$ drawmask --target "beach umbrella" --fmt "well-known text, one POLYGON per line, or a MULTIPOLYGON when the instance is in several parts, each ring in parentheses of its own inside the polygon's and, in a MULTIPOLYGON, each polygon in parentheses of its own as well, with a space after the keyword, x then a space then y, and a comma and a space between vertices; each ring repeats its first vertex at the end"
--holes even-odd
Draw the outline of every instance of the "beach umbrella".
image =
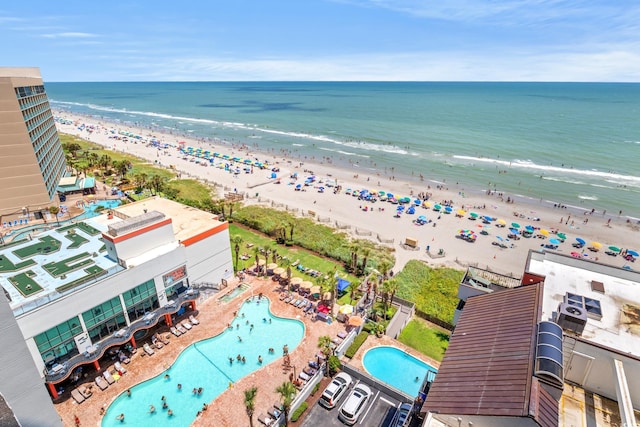
POLYGON ((570 252, 571 256, 578 258, 582 257, 581 256, 581 254, 577 252, 571 252, 571 254, 570 252))
POLYGON ((483 219, 485 221, 490 222, 494 219, 489 216, 484 216, 483 219))
POLYGON ((479 217, 479 214, 475 212, 471 212, 469 215, 470 217, 474 218, 474 219, 479 217))
POLYGON ((591 241, 591 245, 595 248, 600 249, 602 246, 602 244, 596 241, 593 241, 592 243, 591 241))
POLYGON ((520 231, 514 228, 510 228, 509 231, 513 234, 520 234, 520 231))
POLYGON ((545 236, 549 236, 549 234, 550 234, 548 230, 544 229, 540 229, 539 233, 545 236))
POLYGON ((639 255, 637 251, 633 250, 627 250, 627 254, 628 254, 634 257, 638 257, 639 255))
POLYGON ((506 221, 502 219, 498 219, 497 222, 498 224, 502 225, 506 225, 506 221))
POLYGON ((532 233, 534 231, 534 227, 531 225, 527 225, 526 227, 525 225, 525 230, 530 233, 532 233))
POLYGON ((619 253, 620 251, 621 253, 621 249, 619 247, 615 246, 611 246, 607 247, 613 252, 619 253))
POLYGON ((429 202, 423 202, 422 206, 428 208, 432 207, 431 206, 431 203, 429 202))
POLYGON ((325 292, 323 295, 323 300, 326 301, 330 301, 332 297, 331 292, 325 292))
POLYGON ((520 224, 516 223, 517 222, 512 222, 511 224, 512 228, 517 229, 521 228, 520 224))
POLYGON ((265 264, 265 260, 263 259, 259 259, 258 263, 260 266, 264 266, 265 264))
POLYGON ((348 323, 350 326, 357 327, 362 325, 364 321, 361 316, 353 316, 349 317, 348 323))
POLYGON ((445 212, 447 213, 451 213, 453 210, 454 209, 450 206, 446 206, 445 208, 445 212))
POLYGON ((394 194, 390 193, 388 193, 386 194, 389 199, 394 198, 394 194))
POLYGON ((439 204, 435 204, 437 205, 434 205, 433 209, 436 210, 441 210, 442 208, 443 207, 439 204))
POLYGON ((500 241, 504 241, 504 239, 500 236, 496 236, 496 239, 500 241))
POLYGON ((421 204, 421 200, 417 199, 416 200, 415 198, 414 203, 416 206, 420 206, 421 204))
POLYGON ((558 238, 563 239, 561 240, 566 240, 567 236, 563 233, 557 233, 558 238))
POLYGON ((553 245, 559 245, 561 242, 557 239, 553 238, 549 240, 549 243, 553 245))
POLYGON ((285 269, 281 267, 280 267, 273 269, 273 274, 276 275, 281 275, 285 273, 285 269))
POLYGON ((458 215, 463 216, 466 214, 466 211, 462 209, 459 209, 457 212, 458 215))
POLYGON ((292 277, 290 283, 295 285, 300 285, 303 281, 304 280, 300 277, 292 277))
POLYGON ((299 286, 303 289, 307 289, 310 290, 313 286, 312 282, 308 281, 302 281, 299 286))
POLYGON ((349 304, 344 304, 346 305, 341 306, 338 313, 347 314, 347 315, 353 313, 354 309, 354 307, 353 306, 349 304))
POLYGON ((586 244, 586 241, 583 239, 578 237, 577 239, 576 237, 576 240, 579 244, 584 245, 586 244))
POLYGON ((400 212, 404 210, 404 206, 402 205, 398 205, 397 207, 397 211, 400 212))
POLYGON ((277 268, 279 266, 275 263, 270 263, 267 265, 267 269, 272 270, 277 268))
POLYGON ((316 294, 319 295, 320 291, 320 287, 318 286, 312 286, 312 287, 308 289, 310 289, 310 293, 316 295, 316 294))

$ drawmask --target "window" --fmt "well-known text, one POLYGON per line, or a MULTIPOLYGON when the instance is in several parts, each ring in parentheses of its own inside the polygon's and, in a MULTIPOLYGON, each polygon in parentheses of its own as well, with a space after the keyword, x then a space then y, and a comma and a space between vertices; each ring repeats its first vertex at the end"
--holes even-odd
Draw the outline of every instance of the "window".
POLYGON ((102 324, 122 313, 123 309, 119 297, 115 297, 110 300, 103 303, 87 311, 82 314, 87 329, 90 329, 97 325, 102 324))
POLYGON ((70 357, 78 353, 75 343, 74 337, 83 332, 78 318, 74 317, 34 337, 34 340, 45 362, 63 356, 70 357))

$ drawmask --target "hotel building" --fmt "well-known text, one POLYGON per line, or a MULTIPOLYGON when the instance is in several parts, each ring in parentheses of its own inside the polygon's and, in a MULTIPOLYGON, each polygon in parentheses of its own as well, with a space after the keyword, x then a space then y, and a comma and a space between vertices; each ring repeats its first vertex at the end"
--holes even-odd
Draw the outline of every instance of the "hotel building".
POLYGON ((60 142, 41 75, 38 68, 18 68, 0 67, 0 189, 0 214, 2 221, 20 216, 25 217, 32 211, 44 209, 51 205, 61 178, 66 168, 65 158, 60 142))
POLYGON ((85 375, 99 375, 102 360, 110 361, 115 349, 126 346, 137 347, 136 340, 148 339, 158 325, 171 326, 175 317, 194 310, 200 297, 199 286, 215 287, 233 275, 228 223, 219 221, 212 214, 168 200, 156 197, 118 207, 92 219, 70 223, 15 244, 6 245, 0 252, 0 281, 28 352, 51 396, 55 400, 67 389, 72 388, 85 375))

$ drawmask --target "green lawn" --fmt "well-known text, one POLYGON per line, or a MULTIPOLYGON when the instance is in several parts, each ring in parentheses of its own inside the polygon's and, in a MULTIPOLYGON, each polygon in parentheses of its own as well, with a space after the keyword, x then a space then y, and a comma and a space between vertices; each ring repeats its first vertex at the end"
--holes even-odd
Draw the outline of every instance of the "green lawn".
POLYGON ((405 327, 398 338, 399 341, 437 361, 441 362, 449 342, 449 335, 441 330, 431 326, 425 321, 418 318, 413 318, 405 327))
MULTIPOLYGON (((237 235, 241 236, 244 241, 240 251, 240 255, 245 254, 251 255, 249 259, 244 262, 241 258, 238 263, 238 269, 255 267, 255 260, 253 248, 247 248, 247 243, 251 243, 256 247, 265 247, 272 244, 277 250, 278 254, 286 257, 293 262, 298 260, 300 265, 331 275, 336 269, 341 277, 351 282, 351 284, 357 286, 358 280, 355 276, 345 273, 342 263, 326 258, 321 257, 303 249, 281 245, 276 245, 274 240, 266 236, 238 226, 234 224, 230 224, 229 232, 231 237, 237 235)), ((301 277, 305 280, 313 281, 312 277, 304 273, 293 268, 292 273, 293 277, 301 277)), ((235 252, 232 243, 232 257, 235 262, 235 252)))
POLYGON ((15 286, 23 296, 27 297, 44 289, 36 282, 31 278, 36 274, 31 270, 27 271, 11 277, 9 277, 9 281, 15 286))
POLYGON ((167 186, 178 191, 178 198, 186 200, 200 200, 211 199, 211 191, 209 187, 197 180, 189 179, 182 179, 178 180, 168 181, 167 186))
POLYGON ((43 236, 38 238, 38 241, 33 244, 13 251, 15 255, 22 259, 28 258, 38 254, 47 254, 59 250, 61 246, 61 242, 50 236, 43 236))

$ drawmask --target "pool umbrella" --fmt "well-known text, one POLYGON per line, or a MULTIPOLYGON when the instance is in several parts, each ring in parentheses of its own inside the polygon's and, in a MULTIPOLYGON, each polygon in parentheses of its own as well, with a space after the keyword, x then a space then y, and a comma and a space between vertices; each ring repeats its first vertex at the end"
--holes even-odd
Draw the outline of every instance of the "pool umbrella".
POLYGON ((278 265, 275 263, 270 263, 267 265, 267 269, 270 270, 272 270, 278 268, 278 265))
POLYGON ((276 275, 281 275, 285 273, 285 269, 281 267, 280 267, 273 269, 273 274, 276 275))
POLYGON ((348 323, 350 326, 357 327, 362 325, 364 321, 361 316, 353 316, 349 317, 348 323))
POLYGON ((314 295, 319 295, 320 293, 320 287, 318 286, 312 286, 310 289, 310 293, 314 295))
POLYGON ((511 224, 512 228, 518 229, 521 228, 520 224, 516 223, 517 222, 512 222, 511 224))
POLYGON ((304 281, 300 283, 300 288, 310 290, 313 286, 312 282, 308 281, 304 281))
POLYGON ((264 266, 265 264, 265 260, 261 259, 259 259, 258 263, 260 266, 264 266))
POLYGON ((586 241, 584 239, 580 238, 576 238, 576 240, 579 244, 584 245, 586 244, 586 241))
POLYGON ((303 281, 304 280, 300 277, 293 277, 290 282, 290 283, 296 285, 294 284, 300 285, 303 281))
POLYGON ((639 255, 637 251, 633 250, 627 250, 627 254, 628 254, 634 257, 638 257, 639 255))
POLYGON ((621 249, 619 247, 615 246, 611 246, 607 247, 613 252, 619 253, 620 251, 621 253, 621 249))
POLYGON ((330 301, 332 297, 331 294, 331 292, 325 292, 323 295, 323 300, 326 301, 330 301))
POLYGON ((563 233, 557 233, 558 238, 564 240, 566 240, 567 236, 563 233))
POLYGON ((354 308, 352 305, 346 304, 342 306, 341 306, 338 313, 347 314, 347 315, 353 313, 354 309, 354 308))
POLYGON ((561 242, 557 239, 553 238, 549 240, 549 243, 553 245, 559 245, 561 242))

